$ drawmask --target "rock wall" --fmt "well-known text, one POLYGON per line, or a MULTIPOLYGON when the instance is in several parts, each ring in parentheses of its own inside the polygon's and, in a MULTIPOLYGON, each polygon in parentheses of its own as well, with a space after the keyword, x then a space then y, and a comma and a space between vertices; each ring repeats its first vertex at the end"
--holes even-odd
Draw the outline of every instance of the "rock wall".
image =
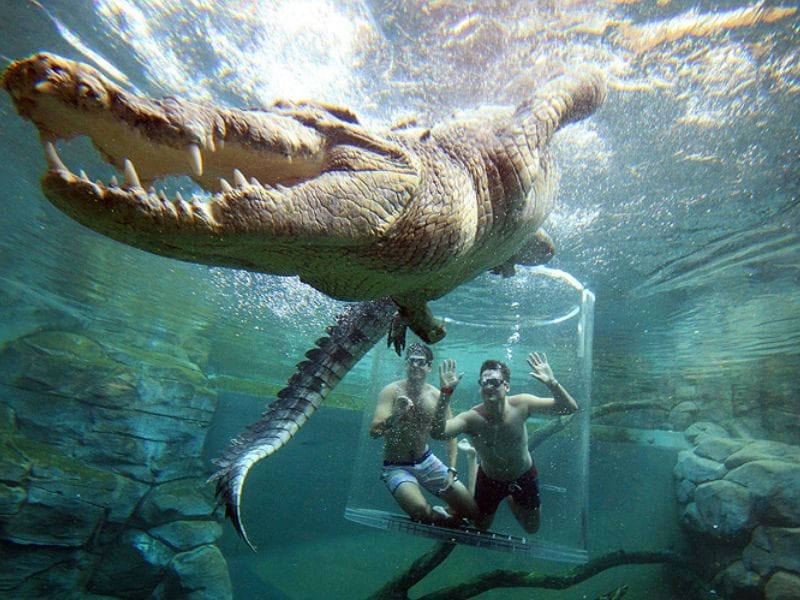
POLYGON ((44 331, 18 338, 0 349, 0 531, 3 559, 0 571, 0 597, 71 597, 87 595, 118 598, 230 598, 232 594, 226 561, 215 544, 222 531, 201 459, 203 441, 217 403, 215 395, 207 386, 205 376, 179 346, 161 342, 153 348, 104 346, 84 332, 44 331))
POLYGON ((726 430, 716 424, 700 422, 689 427, 685 433, 694 448, 680 452, 674 472, 678 499, 682 509, 681 522, 696 542, 694 546, 699 561, 723 598, 787 600, 800 598, 800 447, 772 441, 730 438, 726 430))

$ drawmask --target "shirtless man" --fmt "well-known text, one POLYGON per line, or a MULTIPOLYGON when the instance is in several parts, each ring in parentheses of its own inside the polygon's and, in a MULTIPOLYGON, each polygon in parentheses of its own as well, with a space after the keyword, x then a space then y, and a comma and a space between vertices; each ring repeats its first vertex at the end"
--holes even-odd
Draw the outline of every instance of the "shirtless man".
MULTIPOLYGON (((540 521, 540 503, 536 470, 528 446, 526 419, 534 413, 547 412, 566 415, 578 410, 577 403, 555 378, 544 354, 530 353, 527 360, 533 371, 529 374, 543 383, 550 389, 553 397, 545 398, 527 394, 506 395, 509 389, 510 371, 504 363, 494 360, 486 360, 481 367, 479 381, 482 403, 452 418, 446 417, 449 410, 449 396, 442 396, 437 406, 431 433, 433 438, 452 440, 461 433, 469 436, 481 461, 474 482, 474 495, 481 516, 474 522, 481 530, 490 527, 502 498, 509 496, 509 505, 514 515, 526 532, 534 533, 538 530, 540 521)), ((463 375, 455 377, 455 364, 448 364, 453 370, 451 374, 444 373, 443 378, 458 383, 463 375)))
MULTIPOLYGON (((430 450, 428 442, 432 421, 440 398, 449 398, 454 388, 451 378, 456 370, 454 361, 444 361, 440 367, 441 390, 427 383, 426 379, 431 370, 433 352, 421 343, 412 343, 406 353, 406 378, 387 385, 380 393, 370 431, 371 438, 385 437, 383 472, 381 477, 399 505, 413 520, 447 526, 459 525, 462 517, 473 519, 478 516, 477 507, 471 494, 457 478, 456 464, 457 448, 455 439, 450 440, 447 448, 448 468, 430 450), (452 514, 441 507, 431 507, 420 487, 445 500, 452 514)), ((445 400, 442 410, 443 418, 452 416, 445 400)))

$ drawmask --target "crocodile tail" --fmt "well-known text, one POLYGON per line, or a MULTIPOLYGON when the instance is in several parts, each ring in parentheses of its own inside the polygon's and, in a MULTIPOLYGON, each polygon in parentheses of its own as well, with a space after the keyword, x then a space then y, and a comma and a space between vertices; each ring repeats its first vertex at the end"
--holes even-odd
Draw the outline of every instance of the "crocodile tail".
POLYGON ((386 333, 396 309, 394 302, 387 298, 351 305, 337 317, 337 324, 327 329, 328 336, 316 340, 316 346, 306 353, 306 359, 297 365, 297 371, 290 378, 286 386, 278 392, 276 400, 268 405, 260 420, 252 424, 225 449, 220 457, 213 461, 219 468, 208 480, 216 482, 216 493, 219 503, 225 505, 225 513, 241 536, 251 549, 256 550, 248 538, 241 520, 240 508, 242 491, 247 474, 254 464, 276 452, 292 438, 346 374, 375 344, 386 333))
POLYGON ((570 75, 564 75, 550 81, 537 91, 533 97, 517 107, 512 123, 512 127, 508 134, 518 136, 520 127, 529 146, 541 148, 548 144, 553 134, 563 126, 589 117, 604 103, 607 91, 607 82, 604 73, 596 67, 587 65, 572 70, 570 75))

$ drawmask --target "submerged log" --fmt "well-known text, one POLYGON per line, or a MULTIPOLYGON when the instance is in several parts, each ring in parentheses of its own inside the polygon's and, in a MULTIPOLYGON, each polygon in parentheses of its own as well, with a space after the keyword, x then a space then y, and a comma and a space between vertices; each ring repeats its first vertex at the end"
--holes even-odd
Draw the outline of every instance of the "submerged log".
MULTIPOLYGON (((573 568, 561 574, 542 574, 536 572, 500 570, 490 571, 456 585, 421 596, 416 600, 454 600, 471 598, 493 589, 502 588, 536 588, 562 590, 578 584, 608 569, 622 565, 639 564, 669 563, 687 570, 690 566, 688 559, 670 551, 648 551, 632 552, 624 550, 617 550, 598 557, 585 564, 573 568)), ((409 600, 408 591, 448 557, 454 546, 450 544, 439 543, 432 550, 415 561, 408 571, 392 581, 371 596, 371 600, 409 600)))

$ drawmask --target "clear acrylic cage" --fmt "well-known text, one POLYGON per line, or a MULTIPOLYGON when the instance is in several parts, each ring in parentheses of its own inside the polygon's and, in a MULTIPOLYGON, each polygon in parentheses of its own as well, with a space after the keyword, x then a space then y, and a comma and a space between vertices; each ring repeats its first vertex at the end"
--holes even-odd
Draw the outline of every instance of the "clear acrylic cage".
MULTIPOLYGON (((500 281, 487 275, 475 283, 487 291, 471 289, 463 298, 456 292, 433 307, 438 317, 444 316, 449 336, 434 347, 435 360, 429 383, 438 384, 436 365, 445 358, 454 358, 464 376, 451 403, 455 414, 480 403, 477 382, 479 366, 487 357, 505 361, 511 369, 511 393, 528 392, 545 397, 550 391, 530 376, 526 358, 530 351, 545 352, 558 380, 567 388, 581 407, 578 413, 561 421, 565 426, 531 449, 538 472, 542 507, 542 524, 537 534, 526 534, 503 502, 489 533, 470 529, 451 529, 414 522, 404 515, 380 479, 383 443, 369 437, 368 430, 373 414, 374 400, 366 403, 345 517, 358 523, 387 530, 509 552, 524 553, 545 559, 578 564, 587 561, 587 530, 590 405, 594 295, 565 271, 543 267, 522 268, 515 278, 500 281)), ((402 360, 389 352, 372 352, 364 359, 371 362, 369 392, 373 400, 387 383, 404 376, 402 360)), ((531 418, 528 424, 531 441, 538 437, 534 432, 553 423, 554 417, 531 418)), ((444 460, 443 443, 430 440, 431 449, 444 460)), ((466 457, 459 453, 459 474, 467 474, 466 457)), ((429 497, 431 504, 437 504, 437 498, 429 497)))

